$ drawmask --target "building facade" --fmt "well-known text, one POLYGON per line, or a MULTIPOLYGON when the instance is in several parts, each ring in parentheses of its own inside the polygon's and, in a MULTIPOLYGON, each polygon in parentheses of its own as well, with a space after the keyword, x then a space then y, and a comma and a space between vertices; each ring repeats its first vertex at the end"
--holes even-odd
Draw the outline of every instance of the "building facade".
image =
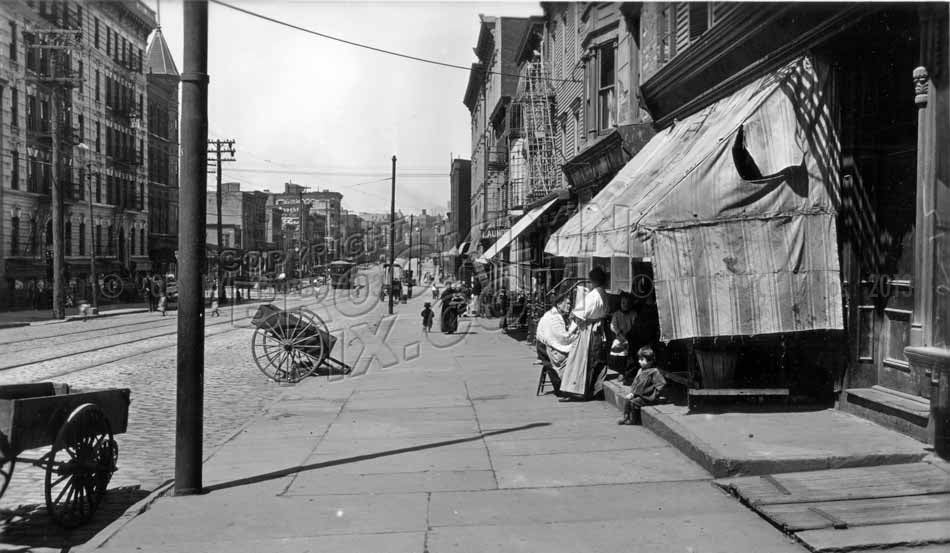
MULTIPOLYGON (((239 182, 222 182, 221 208, 222 248, 246 251, 266 251, 270 243, 267 232, 268 222, 267 194, 259 191, 242 191, 239 182)), ((207 231, 206 242, 217 247, 217 199, 215 194, 208 194, 206 208, 207 221, 206 226, 207 231)))
POLYGON ((156 28, 155 13, 141 1, 111 2, 47 2, 17 1, 0 3, 0 49, 4 59, 0 67, 0 175, 0 272, 5 280, 0 287, 0 305, 11 307, 23 306, 26 297, 51 288, 54 208, 51 203, 54 171, 62 200, 62 235, 66 292, 88 298, 91 254, 95 249, 98 275, 115 274, 131 280, 154 268, 149 255, 150 210, 148 156, 149 129, 145 109, 148 92, 146 52, 148 35, 156 28))
POLYGON ((178 125, 179 113, 178 88, 180 77, 173 59, 160 29, 156 29, 150 40, 146 56, 146 74, 147 84, 146 105, 148 140, 148 156, 149 254, 153 270, 162 273, 175 273, 177 262, 175 255, 178 245, 178 187, 179 163, 178 125))
POLYGON ((476 251, 485 248, 509 227, 504 195, 506 189, 508 160, 507 135, 505 129, 507 108, 515 94, 518 80, 515 54, 529 23, 529 18, 520 18, 481 16, 480 32, 475 49, 479 62, 472 65, 463 101, 470 113, 472 138, 471 173, 471 242, 476 251))

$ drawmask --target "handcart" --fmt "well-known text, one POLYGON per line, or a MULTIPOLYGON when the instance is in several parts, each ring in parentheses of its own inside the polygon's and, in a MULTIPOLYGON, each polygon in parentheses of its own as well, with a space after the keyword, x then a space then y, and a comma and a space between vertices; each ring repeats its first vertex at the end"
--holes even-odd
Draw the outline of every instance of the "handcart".
POLYGON ((87 522, 95 513, 105 494, 113 473, 117 470, 118 448, 113 435, 126 432, 130 399, 130 389, 108 389, 79 393, 68 393, 68 387, 49 382, 0 386, 0 497, 5 492, 17 461, 45 469, 45 499, 49 516, 62 527, 72 528, 87 522), (37 459, 21 457, 22 452, 51 445, 50 451, 37 459))
POLYGON ((317 371, 320 367, 325 366, 331 371, 348 374, 352 368, 330 355, 337 340, 330 333, 324 321, 308 309, 300 308, 285 311, 271 304, 260 305, 251 322, 256 328, 252 337, 252 352, 256 365, 267 376, 278 383, 296 383, 317 371))

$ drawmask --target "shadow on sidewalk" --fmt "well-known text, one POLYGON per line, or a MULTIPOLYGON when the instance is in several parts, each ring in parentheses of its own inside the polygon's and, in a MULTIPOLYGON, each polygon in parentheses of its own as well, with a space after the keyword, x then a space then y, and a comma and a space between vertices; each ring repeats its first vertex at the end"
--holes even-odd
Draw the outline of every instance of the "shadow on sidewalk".
POLYGON ((302 472, 352 463, 388 456, 441 447, 462 443, 480 440, 488 436, 503 434, 540 427, 551 426, 549 422, 533 423, 511 428, 480 433, 476 436, 455 439, 367 454, 344 458, 336 460, 284 469, 251 477, 221 483, 205 487, 203 492, 208 493, 245 485, 253 484, 283 477, 302 472))
POLYGON ((0 509, 0 551, 27 552, 38 549, 67 551, 72 547, 86 543, 114 521, 121 517, 130 507, 148 495, 149 491, 135 486, 110 489, 92 519, 84 525, 73 529, 64 529, 52 522, 47 513, 46 505, 22 505, 14 509, 0 509))

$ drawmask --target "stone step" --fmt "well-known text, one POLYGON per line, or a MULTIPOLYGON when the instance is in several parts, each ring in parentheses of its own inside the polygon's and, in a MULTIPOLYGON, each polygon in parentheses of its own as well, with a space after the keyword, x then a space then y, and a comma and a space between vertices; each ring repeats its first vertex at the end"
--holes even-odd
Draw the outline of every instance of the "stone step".
POLYGON ((856 415, 924 442, 931 443, 930 405, 928 400, 894 391, 881 386, 873 386, 868 388, 847 389, 842 394, 838 408, 856 415))

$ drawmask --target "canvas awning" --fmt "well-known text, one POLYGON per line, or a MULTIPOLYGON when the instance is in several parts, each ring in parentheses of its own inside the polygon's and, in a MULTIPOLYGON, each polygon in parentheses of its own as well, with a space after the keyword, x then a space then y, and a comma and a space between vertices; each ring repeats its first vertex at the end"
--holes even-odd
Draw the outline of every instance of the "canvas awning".
POLYGON ((783 332, 843 328, 835 217, 838 198, 839 145, 828 105, 827 71, 815 67, 809 58, 800 58, 658 133, 617 175, 605 188, 549 239, 545 252, 564 257, 652 257, 662 339, 783 332))
POLYGON ((486 264, 507 247, 521 234, 526 230, 546 211, 557 202, 557 197, 543 204, 532 209, 523 216, 509 229, 504 232, 495 243, 482 254, 476 261, 477 263, 486 264))

